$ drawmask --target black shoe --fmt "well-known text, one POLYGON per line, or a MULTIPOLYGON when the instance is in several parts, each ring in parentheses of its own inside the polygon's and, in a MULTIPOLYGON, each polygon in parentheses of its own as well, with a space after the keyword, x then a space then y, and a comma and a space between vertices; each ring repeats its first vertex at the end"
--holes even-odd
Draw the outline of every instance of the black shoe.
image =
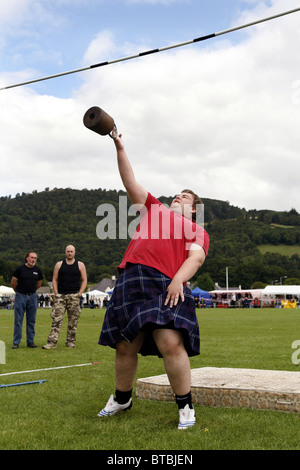
POLYGON ((19 345, 17 344, 13 344, 12 349, 18 349, 19 347, 19 345))
POLYGON ((29 343, 28 342, 27 347, 32 348, 38 348, 36 347, 38 346, 33 343, 29 343))

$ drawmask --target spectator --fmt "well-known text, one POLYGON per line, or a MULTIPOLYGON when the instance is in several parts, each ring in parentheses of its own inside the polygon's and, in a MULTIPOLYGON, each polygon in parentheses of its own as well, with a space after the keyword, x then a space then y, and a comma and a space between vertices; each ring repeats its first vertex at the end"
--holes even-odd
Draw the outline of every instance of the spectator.
POLYGON ((52 310, 51 316, 53 320, 52 323, 51 331, 48 337, 47 344, 43 346, 43 349, 52 349, 56 348, 65 312, 67 309, 68 319, 68 324, 66 344, 67 347, 75 347, 78 322, 81 313, 80 306, 80 298, 86 287, 87 281, 86 269, 84 263, 80 262, 75 259, 75 249, 71 244, 65 249, 66 259, 55 264, 52 282, 54 294, 54 306, 52 310))
POLYGON ((27 252, 25 259, 25 264, 17 267, 13 274, 11 281, 11 285, 16 293, 14 307, 14 327, 13 344, 12 349, 18 349, 22 336, 22 327, 25 313, 26 311, 26 329, 27 347, 34 348, 38 347, 34 344, 35 332, 35 326, 38 302, 36 290, 40 287, 43 279, 42 271, 36 266, 37 258, 37 254, 34 252, 27 252))

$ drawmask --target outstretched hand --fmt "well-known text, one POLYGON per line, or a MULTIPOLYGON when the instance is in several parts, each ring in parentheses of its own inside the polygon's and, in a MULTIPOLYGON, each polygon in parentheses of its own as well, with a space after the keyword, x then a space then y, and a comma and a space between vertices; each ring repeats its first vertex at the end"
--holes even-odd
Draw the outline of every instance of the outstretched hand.
POLYGON ((113 139, 117 149, 122 149, 124 148, 124 144, 122 138, 122 134, 118 134, 118 131, 116 126, 114 126, 114 127, 110 134, 109 134, 112 139, 113 139))
POLYGON ((118 136, 114 138, 114 140, 115 146, 117 150, 123 150, 124 148, 124 143, 122 139, 122 134, 119 134, 118 136))

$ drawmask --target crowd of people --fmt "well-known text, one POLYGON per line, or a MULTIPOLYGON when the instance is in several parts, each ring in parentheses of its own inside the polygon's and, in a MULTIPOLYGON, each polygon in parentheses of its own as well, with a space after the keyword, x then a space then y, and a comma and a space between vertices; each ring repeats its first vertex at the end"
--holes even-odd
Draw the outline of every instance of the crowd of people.
POLYGON ((195 307, 198 308, 205 308, 209 306, 210 306, 211 301, 209 299, 201 297, 194 297, 195 307))
POLYGON ((101 299, 96 296, 91 296, 86 304, 90 309, 95 309, 100 308, 102 307, 107 308, 108 304, 108 296, 106 296, 101 302, 101 299))
POLYGON ((254 299, 250 293, 242 293, 236 292, 238 293, 229 293, 231 294, 224 293, 218 294, 216 293, 211 296, 211 303, 213 308, 225 308, 229 307, 234 308, 257 308, 261 307, 261 302, 258 297, 254 297, 254 299))
POLYGON ((54 296, 50 293, 51 294, 46 293, 45 295, 43 294, 38 294, 38 307, 41 308, 52 308, 54 303, 54 296))
POLYGON ((256 297, 252 298, 251 294, 228 294, 224 293, 220 294, 215 293, 210 296, 210 298, 198 297, 194 297, 194 300, 196 308, 226 308, 230 307, 239 308, 259 308, 261 305, 260 299, 256 297))

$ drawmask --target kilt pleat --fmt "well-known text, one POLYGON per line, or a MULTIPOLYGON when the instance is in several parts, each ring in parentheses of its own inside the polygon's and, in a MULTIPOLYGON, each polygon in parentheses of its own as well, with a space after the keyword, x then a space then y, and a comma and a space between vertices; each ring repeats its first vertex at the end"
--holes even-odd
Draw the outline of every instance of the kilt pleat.
POLYGON ((99 340, 99 344, 115 348, 117 343, 124 339, 131 343, 141 330, 146 332, 145 340, 139 352, 143 355, 156 355, 161 357, 152 336, 152 329, 166 327, 181 331, 187 353, 190 357, 200 354, 200 336, 194 300, 190 289, 184 285, 184 303, 180 299, 176 306, 170 307, 164 305, 167 292, 166 291, 171 279, 155 269, 144 265, 134 264, 128 264, 118 278, 106 312, 99 340))

